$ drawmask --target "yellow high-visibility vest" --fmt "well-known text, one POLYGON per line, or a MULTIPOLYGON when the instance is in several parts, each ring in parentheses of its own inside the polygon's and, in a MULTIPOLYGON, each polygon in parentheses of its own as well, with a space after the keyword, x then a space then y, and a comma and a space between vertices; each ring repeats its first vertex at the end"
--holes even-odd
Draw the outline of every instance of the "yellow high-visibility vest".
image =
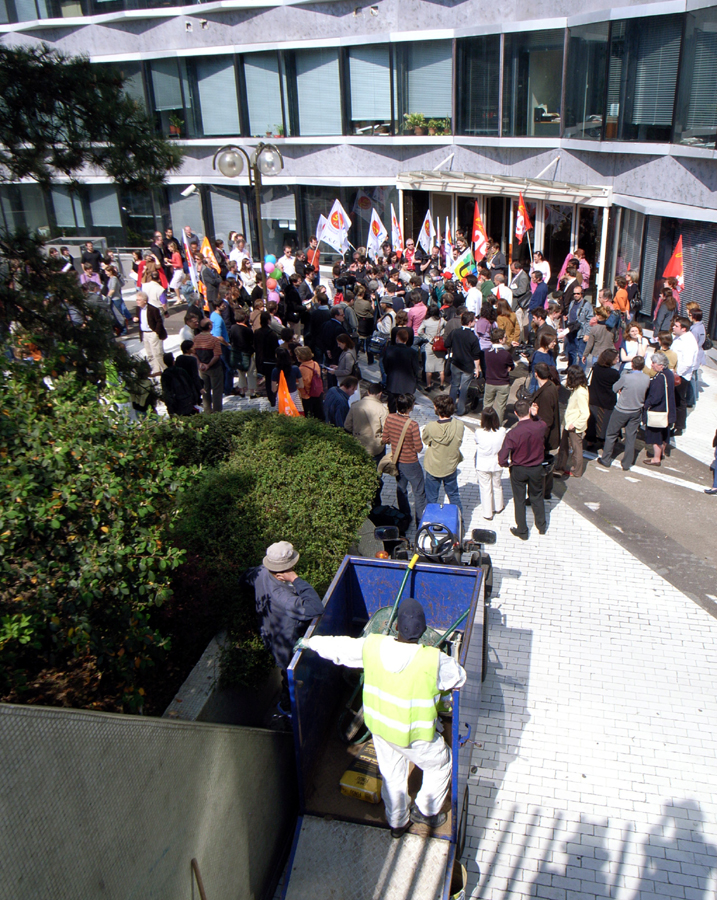
POLYGON ((397 674, 387 670, 381 661, 380 650, 383 641, 393 639, 383 635, 371 634, 365 641, 362 653, 365 677, 363 693, 364 721, 371 732, 400 747, 407 747, 415 740, 432 741, 435 735, 436 701, 438 694, 437 683, 440 651, 436 648, 420 645, 416 655, 406 668, 397 674))

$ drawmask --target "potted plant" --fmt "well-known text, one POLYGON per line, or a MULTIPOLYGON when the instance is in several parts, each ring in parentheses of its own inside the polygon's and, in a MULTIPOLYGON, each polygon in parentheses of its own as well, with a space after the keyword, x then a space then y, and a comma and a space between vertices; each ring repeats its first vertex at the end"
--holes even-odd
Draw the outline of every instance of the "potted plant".
POLYGON ((173 113, 169 115, 169 132, 170 136, 180 136, 184 125, 184 120, 180 119, 176 114, 173 113))
POLYGON ((283 124, 281 125, 275 125, 275 136, 278 137, 284 137, 284 128, 283 124))
POLYGON ((404 114, 405 124, 405 130, 408 132, 413 131, 414 134, 419 135, 423 135, 427 134, 427 123, 424 114, 420 113, 410 113, 408 114, 404 114))
POLYGON ((428 134, 431 135, 442 134, 443 123, 442 120, 437 119, 433 118, 428 121, 428 134))

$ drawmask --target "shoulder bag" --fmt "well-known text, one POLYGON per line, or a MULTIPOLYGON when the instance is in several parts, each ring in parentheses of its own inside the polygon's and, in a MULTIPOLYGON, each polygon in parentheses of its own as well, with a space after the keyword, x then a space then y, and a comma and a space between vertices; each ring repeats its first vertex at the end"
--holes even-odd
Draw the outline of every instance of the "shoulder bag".
POLYGON ((393 451, 390 455, 386 455, 379 461, 378 468, 379 475, 387 474, 394 477, 398 477, 398 468, 397 464, 405 437, 412 420, 408 419, 404 426, 397 444, 393 451))
POLYGON ((648 428, 659 429, 666 429, 669 425, 669 405, 667 379, 662 375, 664 381, 665 391, 665 403, 666 407, 665 411, 647 410, 646 423, 648 428))

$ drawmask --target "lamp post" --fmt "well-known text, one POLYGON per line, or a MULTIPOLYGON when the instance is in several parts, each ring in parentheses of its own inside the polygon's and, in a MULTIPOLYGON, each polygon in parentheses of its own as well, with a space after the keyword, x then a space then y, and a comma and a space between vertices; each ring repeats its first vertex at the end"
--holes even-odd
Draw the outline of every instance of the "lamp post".
POLYGON ((254 149, 251 158, 243 148, 233 145, 225 145, 216 152, 213 159, 213 169, 218 169, 226 178, 234 178, 240 176, 244 168, 244 160, 246 160, 250 187, 254 186, 260 263, 262 267, 262 276, 263 294, 266 298, 266 274, 263 270, 264 260, 264 250, 263 231, 261 213, 261 199, 262 175, 277 175, 283 168, 283 158, 278 148, 271 144, 260 143, 254 149))

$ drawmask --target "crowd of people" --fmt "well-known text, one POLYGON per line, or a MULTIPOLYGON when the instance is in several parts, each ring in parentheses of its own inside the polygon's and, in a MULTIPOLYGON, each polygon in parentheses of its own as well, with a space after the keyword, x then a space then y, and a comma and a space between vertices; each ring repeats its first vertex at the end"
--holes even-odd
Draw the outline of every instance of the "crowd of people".
MULTIPOLYGON (((409 515, 408 488, 410 484, 417 520, 442 483, 450 500, 460 505, 456 474, 464 435, 460 418, 482 402, 481 426, 476 431, 476 460, 484 518, 489 519, 503 508, 500 470, 510 464, 519 537, 526 537, 524 504, 530 502, 539 523, 538 475, 543 501, 551 498, 554 479, 583 475, 583 449, 603 449, 599 464, 611 466, 624 433, 623 470, 634 466, 637 433, 642 427, 647 453, 644 464, 658 467, 670 450, 670 435, 681 434, 699 395, 699 372, 708 342, 699 303, 682 303, 676 279, 666 279, 649 321, 642 316, 638 273, 616 276, 613 287, 594 292, 589 261, 580 247, 565 261, 554 290, 549 262, 536 250, 528 270, 515 261, 508 265, 497 243, 489 240, 487 255, 461 283, 448 275, 441 247, 425 253, 410 239, 400 254, 386 241, 375 261, 361 248, 349 251, 323 283, 319 274, 320 252, 315 237, 302 252, 287 245, 275 264, 282 277, 273 280, 255 267, 244 234, 231 233, 228 250, 220 239, 211 243, 212 255, 201 256, 199 238, 188 225, 180 243, 169 228, 157 234, 145 254, 136 253, 132 272, 137 282, 137 321, 152 375, 159 378, 170 415, 220 411, 227 394, 251 399, 264 395, 274 407, 282 379, 298 412, 350 430, 378 462, 390 447, 398 470, 398 507, 409 515), (434 405, 441 435, 421 436, 417 426, 402 433, 419 389, 439 392, 434 405), (164 353, 165 317, 172 304, 187 303, 178 358, 164 353), (371 367, 377 360, 380 376, 360 398, 362 356, 371 367), (513 413, 519 424, 506 433, 511 385, 520 381, 513 413), (194 255, 198 291, 188 274, 187 246, 194 255), (542 459, 537 460, 537 429, 523 421, 542 422, 542 459), (512 446, 515 434, 529 436, 530 449, 512 446), (520 516, 518 494, 527 493, 520 516), (569 397, 562 414, 559 396, 569 397), (423 467, 418 459, 426 445, 423 467)), ((114 311, 119 334, 133 322, 122 296, 122 279, 112 253, 104 257, 88 242, 81 256, 83 289, 103 292, 114 311)), ((460 230, 452 254, 457 257, 469 245, 460 230)))

